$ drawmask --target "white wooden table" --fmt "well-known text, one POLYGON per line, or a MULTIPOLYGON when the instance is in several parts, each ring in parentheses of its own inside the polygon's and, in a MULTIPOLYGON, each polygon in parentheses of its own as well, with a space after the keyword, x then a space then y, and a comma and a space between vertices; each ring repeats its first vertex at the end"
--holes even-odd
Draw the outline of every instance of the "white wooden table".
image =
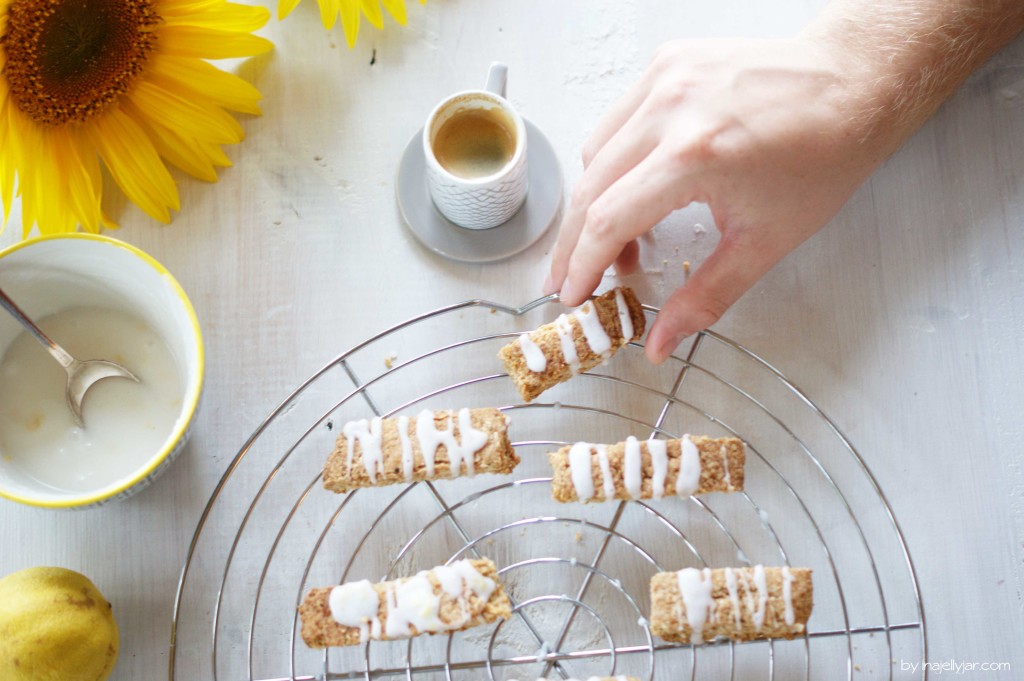
MULTIPOLYGON (((325 34, 312 0, 306 0, 285 23, 273 19, 264 32, 277 46, 273 53, 238 67, 264 93, 263 117, 242 120, 248 139, 227 151, 234 163, 214 186, 178 176, 183 208, 170 227, 158 226, 126 202, 112 211, 123 226, 116 236, 143 248, 167 266, 189 292, 203 326, 207 351, 206 391, 190 447, 156 485, 126 502, 82 513, 51 512, 0 502, 0 575, 35 564, 63 565, 88 574, 113 602, 122 633, 121 657, 114 679, 166 679, 172 606, 186 548, 209 494, 247 436, 294 387, 340 352, 391 324, 445 304, 477 297, 518 305, 539 296, 554 233, 511 260, 484 266, 448 262, 423 249, 400 223, 393 191, 397 159, 433 104, 448 92, 480 85, 490 60, 509 63, 509 98, 548 135, 560 156, 568 184, 580 177, 580 146, 601 113, 641 71, 656 45, 678 36, 784 36, 796 31, 819 10, 819 1, 690 3, 594 0, 585 2, 431 0, 425 7, 409 1, 409 27, 364 28, 356 48, 348 51, 339 28, 325 34)), ((1021 456, 1024 360, 1024 43, 1018 40, 975 75, 908 144, 861 188, 833 222, 761 281, 715 328, 773 363, 828 413, 861 453, 890 501, 917 567, 928 624, 929 662, 1009 662, 1013 671, 978 673, 978 678, 1012 679, 1024 672, 1024 471, 1021 456)), ((643 273, 627 278, 648 304, 659 305, 682 280, 682 260, 699 263, 716 240, 707 209, 693 206, 672 216, 644 244, 643 273)), ((2 244, 18 237, 20 216, 16 208, 2 244)))

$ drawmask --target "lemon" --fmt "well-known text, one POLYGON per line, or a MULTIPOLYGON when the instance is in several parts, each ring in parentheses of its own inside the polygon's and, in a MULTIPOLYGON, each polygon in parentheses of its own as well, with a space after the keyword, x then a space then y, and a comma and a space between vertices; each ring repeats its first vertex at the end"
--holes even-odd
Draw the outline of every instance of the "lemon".
POLYGON ((0 579, 0 679, 7 681, 105 681, 113 670, 118 655, 119 635, 110 604, 87 577, 72 570, 50 567, 34 567, 17 572, 0 579))

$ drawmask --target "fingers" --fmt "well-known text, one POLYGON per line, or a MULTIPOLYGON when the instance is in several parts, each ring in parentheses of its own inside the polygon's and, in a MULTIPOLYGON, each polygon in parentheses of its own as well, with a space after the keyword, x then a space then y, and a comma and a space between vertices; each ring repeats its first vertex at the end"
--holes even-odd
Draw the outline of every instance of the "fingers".
POLYGON ((646 99, 650 91, 649 79, 644 77, 633 84, 626 92, 600 120, 583 148, 583 165, 586 170, 593 160, 606 144, 632 117, 646 99))
POLYGON ((616 259, 614 265, 617 276, 625 276, 634 272, 639 262, 639 243, 634 239, 625 246, 616 259))
POLYGON ((662 308, 649 332, 645 351, 649 360, 657 364, 663 362, 685 338, 712 325, 785 254, 777 249, 765 248, 752 243, 723 237, 714 252, 694 273, 686 284, 675 291, 662 308))
MULTIPOLYGON (((656 152, 650 155, 600 195, 588 208, 574 248, 570 254, 565 278, 560 291, 562 302, 568 305, 579 305, 597 287, 604 272, 633 240, 645 233, 672 211, 689 203, 691 178, 680 176, 679 169, 672 170, 670 161, 665 154, 656 152)), ((627 252, 626 264, 630 256, 627 252)))
POLYGON ((591 205, 608 189, 652 152, 658 144, 658 138, 642 108, 605 144, 586 170, 574 189, 572 200, 562 224, 552 255, 550 275, 545 284, 545 294, 561 290, 568 270, 570 257, 575 249, 581 232, 584 228, 591 205))

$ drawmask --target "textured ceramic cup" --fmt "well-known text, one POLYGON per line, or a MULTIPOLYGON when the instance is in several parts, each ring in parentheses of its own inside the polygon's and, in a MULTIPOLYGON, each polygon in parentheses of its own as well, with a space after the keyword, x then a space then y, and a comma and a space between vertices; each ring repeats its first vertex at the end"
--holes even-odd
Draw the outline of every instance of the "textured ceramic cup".
POLYGON ((469 229, 488 229, 505 223, 520 209, 526 198, 528 187, 527 158, 527 134, 523 119, 505 98, 507 78, 507 66, 495 62, 490 68, 485 89, 461 91, 445 98, 430 112, 423 130, 423 150, 426 160, 427 182, 430 195, 436 207, 448 220, 461 227, 469 229), (468 178, 453 174, 442 165, 435 152, 435 144, 439 131, 454 116, 471 109, 498 109, 503 113, 514 139, 514 148, 507 162, 497 171, 485 176, 468 178))

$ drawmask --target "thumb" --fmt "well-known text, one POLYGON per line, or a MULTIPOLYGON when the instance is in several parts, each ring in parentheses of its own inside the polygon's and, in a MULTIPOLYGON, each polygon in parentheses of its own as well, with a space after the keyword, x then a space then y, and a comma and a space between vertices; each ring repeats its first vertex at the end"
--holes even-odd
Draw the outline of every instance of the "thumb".
POLYGON ((665 361, 684 339, 712 325, 748 290, 786 254, 769 248, 763 248, 747 240, 733 238, 724 235, 711 256, 696 270, 687 283, 675 291, 661 309, 648 335, 646 353, 649 360, 656 364, 665 361))

